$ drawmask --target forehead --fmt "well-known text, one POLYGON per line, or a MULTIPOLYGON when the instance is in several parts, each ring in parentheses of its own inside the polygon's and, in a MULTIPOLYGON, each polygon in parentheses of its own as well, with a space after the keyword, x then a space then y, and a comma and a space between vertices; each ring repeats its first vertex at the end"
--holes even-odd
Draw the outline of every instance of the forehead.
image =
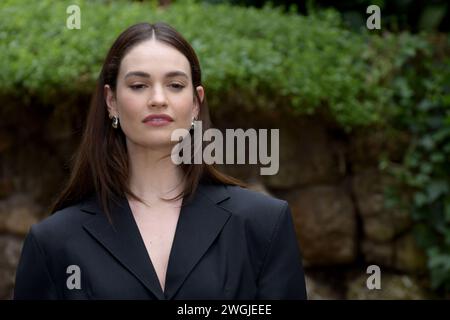
POLYGON ((171 46, 154 39, 150 39, 141 43, 132 48, 124 57, 121 64, 119 73, 123 76, 129 71, 143 71, 155 76, 159 74, 163 74, 169 71, 178 70, 183 71, 190 76, 190 65, 188 59, 180 52, 171 46))

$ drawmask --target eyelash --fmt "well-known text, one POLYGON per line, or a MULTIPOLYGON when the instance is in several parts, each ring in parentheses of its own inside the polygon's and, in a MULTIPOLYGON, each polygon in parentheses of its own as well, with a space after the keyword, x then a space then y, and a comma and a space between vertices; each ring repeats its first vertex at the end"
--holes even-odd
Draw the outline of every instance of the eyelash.
POLYGON ((180 89, 180 90, 184 88, 185 86, 180 84, 174 83, 172 85, 173 88, 180 89))
MULTIPOLYGON (((142 89, 147 86, 143 84, 138 84, 140 85, 131 85, 130 88, 135 91, 137 91, 142 89)), ((178 90, 180 90, 184 88, 185 86, 180 84, 174 83, 175 84, 170 85, 174 88, 178 90)))
POLYGON ((130 85, 130 88, 133 90, 137 90, 144 89, 142 88, 146 85, 130 85))

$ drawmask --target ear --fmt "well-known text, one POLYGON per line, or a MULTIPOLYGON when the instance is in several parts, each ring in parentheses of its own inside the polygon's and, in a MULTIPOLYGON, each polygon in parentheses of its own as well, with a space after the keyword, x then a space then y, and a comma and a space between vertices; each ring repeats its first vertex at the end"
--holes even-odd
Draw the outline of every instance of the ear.
POLYGON ((112 116, 118 116, 118 112, 116 102, 115 94, 114 92, 109 85, 105 85, 104 87, 104 91, 105 103, 106 101, 109 117, 110 118, 112 118, 112 116))
MULTIPOLYGON (((196 89, 198 95, 200 99, 200 102, 203 102, 204 98, 204 88, 201 86, 197 86, 196 89)), ((195 102, 193 112, 195 118, 199 118, 198 117, 200 110, 200 106, 195 98, 195 102)))

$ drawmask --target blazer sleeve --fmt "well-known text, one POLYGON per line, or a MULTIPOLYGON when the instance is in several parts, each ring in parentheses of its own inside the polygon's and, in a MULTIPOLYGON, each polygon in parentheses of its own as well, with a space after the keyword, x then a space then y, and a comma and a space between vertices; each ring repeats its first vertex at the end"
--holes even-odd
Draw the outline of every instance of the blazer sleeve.
POLYGON ((304 273, 301 254, 298 244, 293 222, 290 207, 286 201, 282 210, 275 227, 258 280, 258 288, 257 299, 280 300, 303 300, 307 298, 304 273))
POLYGON ((16 300, 38 300, 57 299, 58 297, 56 287, 51 277, 46 264, 46 260, 42 249, 37 241, 32 227, 30 231, 25 239, 16 273, 15 285, 13 299, 16 300))

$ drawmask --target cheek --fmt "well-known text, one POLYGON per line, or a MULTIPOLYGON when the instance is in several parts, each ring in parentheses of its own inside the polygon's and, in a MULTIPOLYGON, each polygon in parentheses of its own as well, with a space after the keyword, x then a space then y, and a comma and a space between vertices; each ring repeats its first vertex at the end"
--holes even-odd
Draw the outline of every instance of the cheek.
POLYGON ((188 93, 184 94, 181 94, 172 98, 172 106, 174 107, 175 111, 178 115, 178 116, 185 117, 190 117, 192 113, 193 106, 194 106, 192 94, 188 93))
POLYGON ((142 106, 145 101, 142 97, 125 91, 121 93, 123 94, 118 95, 118 100, 120 116, 121 118, 125 117, 126 118, 131 118, 135 117, 138 113, 138 111, 142 106))

